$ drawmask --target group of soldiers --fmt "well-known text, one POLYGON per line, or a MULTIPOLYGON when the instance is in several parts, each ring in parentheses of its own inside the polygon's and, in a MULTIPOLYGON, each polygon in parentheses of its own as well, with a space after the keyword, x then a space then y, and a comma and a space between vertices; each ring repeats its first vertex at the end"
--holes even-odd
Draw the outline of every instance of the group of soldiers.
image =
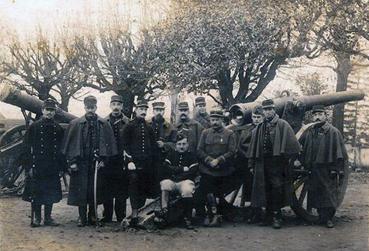
POLYGON ((62 199, 60 178, 63 173, 69 173, 70 177, 68 200, 67 204, 78 207, 79 218, 78 226, 95 225, 101 222, 112 222, 114 211, 118 222, 126 218, 126 202, 129 197, 132 212, 129 218, 129 226, 135 228, 139 226, 139 209, 145 205, 146 199, 160 196, 161 206, 154 220, 161 225, 165 225, 174 197, 183 211, 182 217, 185 228, 193 229, 193 212, 200 219, 204 226, 217 226, 221 224, 226 202, 225 195, 231 191, 236 180, 240 180, 243 187, 243 201, 250 201, 251 214, 248 218, 248 222, 281 228, 282 220, 281 208, 290 203, 291 181, 289 177, 291 161, 309 170, 308 198, 310 205, 318 210, 320 223, 333 228, 333 218, 337 205, 337 184, 343 177, 347 155, 341 133, 328 122, 324 106, 314 106, 312 112, 315 123, 298 141, 290 125, 276 114, 274 100, 266 100, 252 110, 252 124, 243 125, 241 116, 238 122, 226 126, 224 122, 224 114, 222 110, 214 109, 208 115, 204 96, 195 99, 196 113, 193 120, 189 117, 189 102, 180 102, 177 107, 179 119, 174 126, 164 119, 165 103, 156 101, 152 105, 154 117, 149 121, 145 120, 149 105, 145 100, 137 102, 132 121, 123 114, 123 99, 116 95, 112 96, 110 104, 111 112, 105 120, 96 114, 97 98, 91 95, 84 99, 85 116, 72 120, 65 131, 54 119, 57 106, 52 99, 44 101, 42 112, 42 118, 30 125, 25 136, 27 151, 25 164, 27 177, 23 199, 30 201, 34 215, 31 226, 38 227, 41 223, 41 206, 44 205, 44 225, 51 226, 60 225, 51 217, 52 205, 62 199), (98 221, 96 208, 98 204, 103 204, 103 217, 98 221))

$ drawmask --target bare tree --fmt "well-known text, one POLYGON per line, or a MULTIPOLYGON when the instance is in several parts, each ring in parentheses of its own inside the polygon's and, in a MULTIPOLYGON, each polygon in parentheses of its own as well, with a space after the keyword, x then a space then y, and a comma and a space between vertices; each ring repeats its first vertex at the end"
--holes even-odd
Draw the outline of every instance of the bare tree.
POLYGON ((52 42, 48 39, 40 32, 35 42, 28 42, 26 45, 21 43, 15 38, 12 43, 8 45, 8 49, 11 56, 10 59, 1 62, 1 73, 5 76, 5 80, 32 95, 38 96, 42 100, 52 98, 56 100, 60 99, 62 109, 68 110, 69 98, 76 96, 87 79, 85 74, 76 67, 75 63, 78 56, 73 48, 69 47, 65 42, 60 45, 55 42, 52 42))
POLYGON ((78 65, 82 71, 90 73, 92 78, 90 82, 84 85, 102 91, 113 91, 123 97, 125 112, 129 116, 133 108, 135 98, 144 98, 149 100, 155 97, 157 93, 164 89, 164 83, 158 80, 155 75, 155 68, 157 64, 155 60, 154 51, 152 51, 152 38, 146 30, 141 32, 135 44, 133 35, 125 29, 117 25, 105 30, 100 30, 97 37, 93 35, 86 37, 81 37, 75 41, 75 46, 80 55, 78 65))

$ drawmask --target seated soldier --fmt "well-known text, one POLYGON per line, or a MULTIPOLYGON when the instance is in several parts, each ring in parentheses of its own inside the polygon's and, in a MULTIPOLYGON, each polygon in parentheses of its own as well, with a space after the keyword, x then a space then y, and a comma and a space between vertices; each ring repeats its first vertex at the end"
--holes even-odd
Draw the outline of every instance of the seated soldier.
POLYGON ((168 205, 170 193, 178 193, 182 196, 181 202, 184 209, 184 222, 187 229, 193 229, 192 222, 192 214, 193 204, 192 199, 195 188, 194 180, 198 171, 198 165, 196 155, 188 151, 189 145, 187 135, 181 133, 177 135, 175 150, 169 151, 165 160, 165 163, 160 172, 161 180, 160 184, 161 190, 161 207, 160 218, 165 220, 168 214, 168 205))

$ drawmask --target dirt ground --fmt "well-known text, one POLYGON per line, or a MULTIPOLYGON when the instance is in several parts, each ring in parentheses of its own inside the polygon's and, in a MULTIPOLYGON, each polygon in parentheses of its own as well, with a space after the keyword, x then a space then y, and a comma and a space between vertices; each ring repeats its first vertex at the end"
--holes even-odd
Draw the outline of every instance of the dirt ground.
MULTIPOLYGON (((337 214, 335 229, 328 229, 324 227, 299 224, 292 218, 287 219, 285 226, 280 230, 241 223, 236 224, 226 223, 220 228, 207 228, 199 227, 194 231, 190 231, 180 228, 173 228, 165 230, 150 232, 145 231, 133 232, 118 231, 119 225, 114 223, 98 229, 91 227, 80 228, 76 227, 77 209, 66 205, 66 199, 56 205, 54 212, 54 218, 63 225, 59 227, 51 227, 29 228, 30 216, 29 204, 16 197, 0 198, 0 251, 15 250, 142 250, 295 250, 369 250, 369 174, 355 173, 351 176, 345 199, 337 214)), ((285 213, 290 213, 288 207, 285 213)))

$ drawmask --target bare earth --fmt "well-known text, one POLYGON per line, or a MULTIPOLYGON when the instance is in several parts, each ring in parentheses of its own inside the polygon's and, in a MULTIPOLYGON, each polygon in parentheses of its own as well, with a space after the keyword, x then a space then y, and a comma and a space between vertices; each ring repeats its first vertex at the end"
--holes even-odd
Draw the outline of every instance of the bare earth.
POLYGON ((351 175, 349 185, 344 202, 337 214, 336 223, 336 228, 330 229, 320 226, 309 226, 297 223, 293 218, 289 218, 285 227, 280 230, 241 223, 237 224, 225 223, 222 228, 206 228, 200 227, 195 231, 190 231, 179 228, 150 232, 145 231, 133 232, 118 231, 119 224, 111 224, 99 229, 92 227, 78 228, 76 225, 77 209, 66 205, 65 199, 55 207, 54 218, 63 225, 59 227, 51 227, 29 228, 30 216, 29 204, 18 198, 11 197, 5 198, 0 198, 0 251, 15 250, 151 250, 295 250, 369 250, 369 174, 355 173, 351 175))

